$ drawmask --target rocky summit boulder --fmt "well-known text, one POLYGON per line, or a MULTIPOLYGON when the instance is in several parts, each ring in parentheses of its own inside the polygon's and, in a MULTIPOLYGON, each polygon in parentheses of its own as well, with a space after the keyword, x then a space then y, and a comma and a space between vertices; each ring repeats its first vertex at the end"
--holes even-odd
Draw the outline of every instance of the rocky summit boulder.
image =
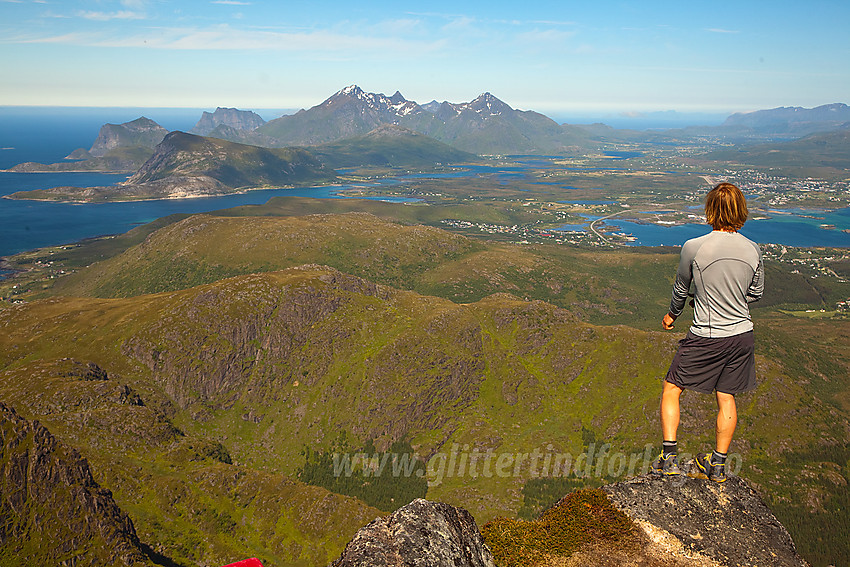
POLYGON ((418 498, 387 517, 379 518, 360 530, 331 567, 494 566, 494 556, 501 566, 570 567, 610 567, 624 565, 651 567, 735 567, 742 566, 807 567, 807 563, 798 554, 790 535, 757 494, 742 478, 732 476, 723 484, 685 477, 663 478, 652 475, 645 475, 596 489, 584 489, 570 493, 535 520, 495 519, 483 527, 483 537, 467 510, 418 498))
POLYGON ((704 566, 736 566, 753 565, 799 567, 809 565, 798 554, 790 535, 754 490, 740 477, 731 476, 722 484, 687 477, 663 478, 652 475, 646 475, 602 487, 614 506, 632 519, 646 535, 655 553, 681 564, 704 566))
POLYGON ((486 545, 471 514, 466 510, 442 503, 416 499, 387 517, 378 518, 360 530, 345 548, 341 556, 333 563, 331 567, 411 567, 416 566, 495 567, 490 551, 486 545))

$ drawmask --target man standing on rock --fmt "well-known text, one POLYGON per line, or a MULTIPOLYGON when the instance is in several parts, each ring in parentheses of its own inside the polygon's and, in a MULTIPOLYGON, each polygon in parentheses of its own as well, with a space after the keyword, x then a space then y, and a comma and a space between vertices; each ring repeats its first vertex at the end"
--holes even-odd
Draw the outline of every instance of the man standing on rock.
POLYGON ((725 466, 726 457, 737 423, 735 395, 753 389, 756 385, 754 354, 753 327, 748 304, 761 298, 764 286, 764 271, 760 247, 737 232, 744 224, 748 215, 746 200, 740 189, 731 183, 719 183, 707 194, 705 208, 706 220, 713 230, 710 234, 689 240, 683 245, 669 312, 663 317, 662 328, 672 330, 674 321, 683 312, 690 287, 694 285, 694 323, 680 345, 666 376, 661 399, 662 453, 651 466, 652 472, 665 475, 681 475, 677 457, 677 431, 680 420, 680 396, 685 388, 705 393, 715 392, 718 406, 715 449, 711 455, 698 454, 689 475, 718 482, 726 481, 725 466))

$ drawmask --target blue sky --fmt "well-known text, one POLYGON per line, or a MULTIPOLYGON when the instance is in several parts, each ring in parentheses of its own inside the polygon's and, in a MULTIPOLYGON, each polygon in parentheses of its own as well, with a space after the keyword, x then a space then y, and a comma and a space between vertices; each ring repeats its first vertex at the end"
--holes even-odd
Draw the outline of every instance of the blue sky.
POLYGON ((407 98, 423 103, 431 100, 468 101, 487 90, 514 107, 545 112, 730 112, 782 106, 809 106, 850 101, 850 2, 721 1, 707 2, 572 2, 446 2, 439 0, 419 3, 375 1, 153 0, 0 0, 0 105, 235 107, 250 109, 311 107, 345 86, 356 83, 368 91, 390 94, 399 89, 407 98))

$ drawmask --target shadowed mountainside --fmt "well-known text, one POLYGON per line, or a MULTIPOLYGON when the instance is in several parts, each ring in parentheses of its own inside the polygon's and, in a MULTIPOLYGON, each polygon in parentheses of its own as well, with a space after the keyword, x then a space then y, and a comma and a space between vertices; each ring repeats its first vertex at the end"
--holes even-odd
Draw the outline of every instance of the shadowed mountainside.
POLYGON ((19 416, 12 408, 0 403, 0 431, 3 444, 0 461, 0 563, 9 564, 16 562, 46 566, 63 564, 144 566, 152 564, 142 549, 131 520, 115 503, 110 492, 100 487, 93 478, 87 462, 73 449, 59 441, 37 422, 31 422, 19 416))
POLYGON ((462 151, 412 130, 391 124, 384 124, 362 136, 346 139, 309 148, 311 152, 331 168, 355 167, 367 165, 415 167, 433 167, 437 165, 467 162, 478 158, 474 154, 462 151))
MULTIPOLYGON (((17 456, 7 460, 6 489, 14 508, 4 529, 2 557, 43 558, 41 565, 59 565, 70 557, 78 557, 81 565, 115 564, 105 557, 122 540, 113 534, 106 544, 96 531, 102 528, 108 536, 116 518, 130 518, 152 561, 162 565, 226 564, 235 557, 260 556, 269 564, 326 565, 359 527, 379 513, 359 501, 298 482, 289 477, 233 463, 225 446, 202 435, 180 430, 172 422, 174 406, 151 381, 101 348, 95 348, 109 372, 97 365, 66 358, 41 357, 37 362, 5 368, 0 375, 0 395, 5 402, 14 404, 22 415, 45 422, 61 441, 57 447, 72 446, 86 457, 98 485, 110 489, 96 492, 83 473, 83 489, 72 482, 87 465, 73 466, 70 473, 44 460, 49 453, 39 446, 35 452, 26 441, 15 446, 28 452, 34 473, 21 482, 17 456), (19 505, 20 488, 27 486, 30 508, 19 505), (110 491, 121 510, 103 499, 110 491)), ((80 330, 91 320, 91 312, 80 321, 80 330)), ((87 348, 59 349, 79 353, 87 348)), ((62 456, 75 450, 57 449, 62 456)), ((3 437, 14 444, 15 437, 3 437)))

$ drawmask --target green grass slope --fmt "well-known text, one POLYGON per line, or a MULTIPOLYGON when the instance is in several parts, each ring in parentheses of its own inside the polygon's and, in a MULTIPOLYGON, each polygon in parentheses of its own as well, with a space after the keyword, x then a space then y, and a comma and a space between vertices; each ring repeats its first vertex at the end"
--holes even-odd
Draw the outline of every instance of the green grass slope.
MULTIPOLYGON (((171 555, 192 560, 193 534, 207 533, 206 557, 222 557, 217 545, 241 540, 244 550, 256 541, 248 533, 271 522, 263 511, 238 508, 233 493, 241 484, 220 478, 281 478, 295 474, 304 462, 303 448, 330 449, 343 431, 356 448, 372 439, 379 450, 405 439, 427 465, 428 497, 468 508, 480 524, 498 516, 512 516, 523 506, 523 488, 537 477, 553 475, 554 461, 570 455, 570 468, 593 478, 638 472, 658 439, 657 411, 660 382, 682 333, 646 332, 623 326, 601 327, 581 322, 573 313, 546 303, 497 294, 467 305, 396 289, 323 267, 310 266, 274 272, 244 275, 187 289, 121 299, 53 298, 0 311, 0 393, 82 447, 115 442, 116 464, 101 463, 116 500, 129 511, 145 541, 162 543, 171 555), (138 395, 150 411, 168 418, 158 427, 146 426, 156 438, 154 450, 131 447, 152 442, 139 435, 106 435, 114 425, 78 400, 109 400, 109 395, 84 398, 34 373, 39 364, 71 356, 95 361, 138 395), (589 450, 608 455, 587 465, 589 450), (223 463, 218 444, 237 466, 223 463), (208 512, 199 525, 196 503, 208 512)), ((847 409, 835 402, 846 397, 847 354, 831 362, 816 360, 792 366, 770 341, 757 358, 761 388, 739 397, 741 420, 733 449, 744 460, 742 473, 758 485, 765 497, 787 506, 786 517, 805 514, 817 521, 843 521, 838 485, 850 477, 846 463, 830 455, 850 433, 847 409), (815 462, 792 458, 814 448, 820 451, 815 462), (809 501, 821 504, 810 512, 809 501)), ((711 447, 715 406, 709 396, 684 396, 680 449, 693 453, 711 447)), ((837 354, 847 342, 846 321, 834 340, 837 354)), ((326 525, 316 528, 316 538, 336 534, 326 525)), ((306 565, 319 561, 299 555, 306 565)), ((285 556, 277 547, 267 553, 285 556)), ((141 412, 135 405, 121 410, 141 412)))
POLYGON ((171 177, 188 176, 204 176, 213 178, 229 188, 286 185, 308 182, 326 181, 334 178, 333 173, 327 170, 307 151, 295 148, 280 148, 272 149, 235 143, 215 138, 207 138, 177 131, 169 134, 157 147, 153 156, 127 181, 131 184, 141 184, 165 180, 171 177))
MULTIPOLYGON (((109 527, 112 516, 132 518, 141 548, 153 563, 164 565, 224 564, 250 556, 260 557, 266 564, 325 565, 337 555, 357 529, 380 513, 358 501, 304 484, 285 476, 234 463, 224 445, 175 427, 173 403, 137 369, 129 366, 91 333, 86 347, 58 350, 96 357, 110 372, 98 366, 65 357, 39 357, 37 361, 5 367, 0 374, 0 396, 27 417, 48 425, 63 444, 78 449, 89 463, 96 483, 110 490, 121 511, 116 512, 100 503, 94 509, 59 505, 76 493, 74 485, 64 482, 62 471, 32 476, 31 494, 46 496, 47 504, 33 510, 35 521, 28 521, 20 504, 3 517, 8 519, 2 557, 28 559, 43 557, 45 566, 73 557, 92 564, 119 564, 117 558, 106 559, 118 540, 114 535, 105 542, 96 534, 74 544, 76 535, 44 539, 53 518, 86 537, 90 530, 85 526, 109 527), (55 484, 40 485, 43 477, 59 479, 55 484)), ((67 333, 86 332, 93 316, 103 323, 113 317, 132 317, 124 305, 75 305, 77 320, 64 327, 67 333)), ((14 490, 3 492, 14 498, 14 490)))
POLYGON ((335 168, 353 167, 367 165, 398 167, 433 167, 437 165, 466 162, 477 159, 474 154, 462 151, 424 135, 399 126, 386 124, 363 136, 347 139, 310 148, 311 152, 330 167, 335 168))
POLYGON ((712 152, 707 155, 709 159, 736 164, 744 164, 761 167, 806 169, 819 172, 822 176, 836 177, 840 179, 846 179, 847 172, 850 168, 850 128, 844 128, 829 132, 812 134, 793 141, 744 147, 737 150, 725 150, 712 152))
MULTIPOLYGON (((50 294, 119 297, 182 289, 236 275, 277 270, 304 264, 322 264, 380 283, 461 302, 473 302, 500 291, 524 298, 546 301, 568 309, 590 322, 605 324, 627 324, 648 329, 657 329, 660 313, 667 309, 678 256, 673 250, 587 250, 555 245, 521 245, 482 241, 429 226, 407 223, 426 222, 437 224, 441 218, 466 215, 488 215, 496 222, 508 222, 507 213, 494 207, 467 205, 445 207, 392 205, 373 201, 286 199, 261 207, 245 207, 208 215, 168 218, 107 243, 97 241, 61 255, 74 259, 72 267, 80 266, 85 260, 106 259, 57 280, 50 294), (299 214, 321 209, 320 204, 341 213, 363 209, 369 213, 321 214, 299 214), (269 216, 240 216, 268 212, 269 216)), ((768 263, 766 300, 756 305, 757 310, 785 305, 831 306, 847 288, 830 286, 828 280, 809 279, 778 263, 768 263)))

